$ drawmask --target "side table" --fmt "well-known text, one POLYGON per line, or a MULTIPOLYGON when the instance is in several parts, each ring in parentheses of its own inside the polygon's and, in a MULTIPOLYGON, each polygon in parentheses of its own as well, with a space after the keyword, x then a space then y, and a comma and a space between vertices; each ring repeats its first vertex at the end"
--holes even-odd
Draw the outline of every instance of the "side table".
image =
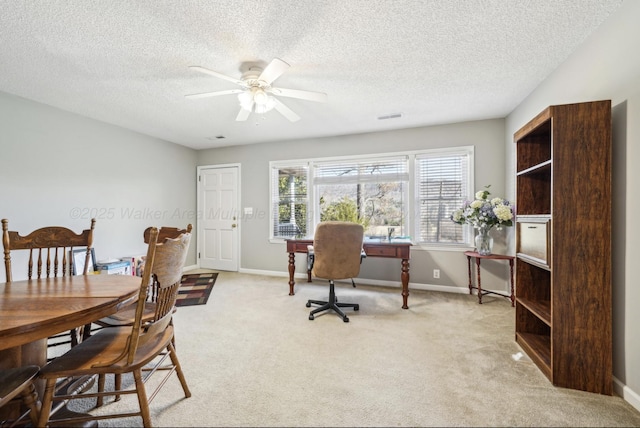
POLYGON ((514 282, 514 256, 502 255, 498 254, 482 255, 474 251, 467 251, 464 253, 467 258, 468 263, 469 289, 469 294, 472 294, 472 289, 477 288, 478 303, 482 305, 482 296, 486 294, 494 294, 509 298, 511 302, 511 306, 515 307, 514 282), (502 260, 506 260, 509 262, 510 270, 510 277, 511 291, 510 295, 503 293, 493 291, 483 290, 481 284, 481 271, 480 267, 482 259, 502 260), (477 276, 477 287, 473 286, 472 279, 472 274, 471 259, 475 258, 476 262, 477 276))

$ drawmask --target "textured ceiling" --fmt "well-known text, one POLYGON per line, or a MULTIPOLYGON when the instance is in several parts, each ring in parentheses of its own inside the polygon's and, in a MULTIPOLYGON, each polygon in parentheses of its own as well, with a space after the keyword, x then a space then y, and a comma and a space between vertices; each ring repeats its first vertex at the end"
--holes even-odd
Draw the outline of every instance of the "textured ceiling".
POLYGON ((356 133, 504 117, 575 50, 621 4, 621 0, 255 0, 63 0, 0 0, 0 90, 196 149, 223 146, 356 133), (275 110, 261 115, 252 114, 247 122, 235 122, 239 107, 236 95, 186 100, 186 94, 237 88, 233 83, 188 69, 194 64, 239 78, 245 62, 269 62, 277 56, 292 66, 274 82, 274 86, 328 93, 328 102, 323 104, 283 97, 279 99, 302 118, 293 124, 275 110), (377 117, 400 113, 402 117, 380 121, 377 117))

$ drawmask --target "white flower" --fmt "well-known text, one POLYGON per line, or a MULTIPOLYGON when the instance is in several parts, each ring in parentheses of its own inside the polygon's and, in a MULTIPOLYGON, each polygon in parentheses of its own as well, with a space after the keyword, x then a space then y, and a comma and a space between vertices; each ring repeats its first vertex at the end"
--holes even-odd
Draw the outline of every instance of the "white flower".
POLYGON ((501 221, 507 221, 511 220, 513 216, 510 207, 507 206, 503 204, 498 204, 493 210, 493 211, 497 218, 501 221))
POLYGON ((489 230, 493 227, 500 228, 506 226, 512 226, 514 217, 513 208, 507 200, 498 197, 490 199, 490 193, 488 189, 491 186, 486 186, 486 189, 475 193, 475 200, 469 203, 465 201, 463 206, 452 212, 450 219, 459 224, 469 224, 476 228, 481 228, 489 230))

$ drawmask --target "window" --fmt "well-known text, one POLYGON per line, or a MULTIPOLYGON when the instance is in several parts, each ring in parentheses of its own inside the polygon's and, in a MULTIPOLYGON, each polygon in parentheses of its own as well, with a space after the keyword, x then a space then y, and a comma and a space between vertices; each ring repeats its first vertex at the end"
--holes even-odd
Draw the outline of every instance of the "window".
POLYGON ((319 214, 319 221, 328 221, 332 220, 357 222, 363 225, 366 237, 385 237, 390 233, 394 236, 408 236, 406 216, 409 181, 408 166, 408 156, 392 158, 365 158, 314 163, 313 174, 313 181, 316 198, 316 210, 319 214))
POLYGON ((413 242, 427 245, 464 246, 471 239, 468 230, 450 221, 450 215, 472 192, 473 147, 392 154, 385 156, 365 156, 307 160, 270 162, 272 199, 271 238, 285 238, 311 236, 318 222, 331 220, 354 221, 364 225, 366 238, 385 238, 389 236, 411 238, 413 242))
POLYGON ((296 165, 277 167, 272 167, 272 180, 271 184, 272 190, 272 237, 283 238, 289 238, 307 235, 307 212, 308 201, 307 194, 307 175, 308 167, 305 165, 296 165))
POLYGON ((416 155, 415 168, 417 214, 417 241, 426 244, 456 245, 465 244, 470 240, 469 229, 450 220, 451 215, 472 193, 471 170, 473 151, 472 148, 458 151, 438 152, 431 152, 416 155))

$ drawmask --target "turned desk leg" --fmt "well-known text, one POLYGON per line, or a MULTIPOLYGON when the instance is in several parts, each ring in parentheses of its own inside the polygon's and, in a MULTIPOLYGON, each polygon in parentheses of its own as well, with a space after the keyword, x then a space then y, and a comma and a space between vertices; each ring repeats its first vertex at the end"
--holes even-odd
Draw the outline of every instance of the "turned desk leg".
POLYGON ((478 300, 479 304, 482 304, 482 292, 481 281, 480 264, 481 260, 480 258, 476 258, 477 272, 477 278, 478 300))
POLYGON ((468 283, 469 293, 471 296, 472 292, 472 286, 473 288, 472 279, 472 274, 471 261, 471 257, 469 256, 467 256, 468 266, 468 283))
POLYGON ((408 309, 408 301, 409 291, 408 287, 409 281, 409 259, 402 259, 402 269, 401 277, 402 283, 403 309, 408 309))
POLYGON ((294 280, 295 268, 295 253, 290 251, 289 256, 288 270, 289 272, 289 295, 291 296, 295 294, 294 291, 294 286, 295 284, 294 280))
POLYGON ((511 302, 511 306, 514 307, 515 305, 514 281, 514 261, 515 260, 511 259, 509 260, 510 270, 511 291, 510 298, 511 302))

